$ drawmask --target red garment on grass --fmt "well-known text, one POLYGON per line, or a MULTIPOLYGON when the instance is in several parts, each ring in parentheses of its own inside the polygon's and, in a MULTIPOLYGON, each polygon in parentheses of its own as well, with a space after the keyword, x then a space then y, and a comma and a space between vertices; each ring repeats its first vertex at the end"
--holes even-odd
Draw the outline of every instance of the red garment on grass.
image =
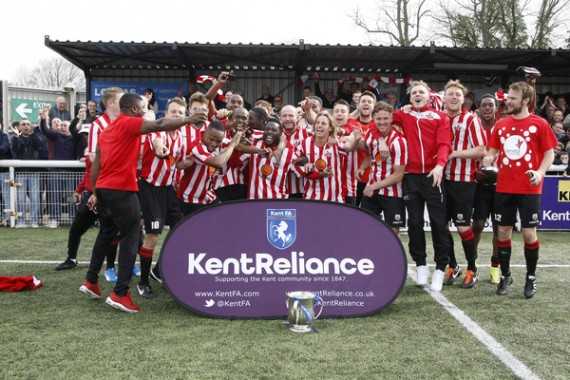
POLYGON ((13 292, 25 290, 35 290, 42 286, 42 281, 37 279, 35 276, 15 276, 11 277, 5 276, 0 276, 0 291, 13 292))

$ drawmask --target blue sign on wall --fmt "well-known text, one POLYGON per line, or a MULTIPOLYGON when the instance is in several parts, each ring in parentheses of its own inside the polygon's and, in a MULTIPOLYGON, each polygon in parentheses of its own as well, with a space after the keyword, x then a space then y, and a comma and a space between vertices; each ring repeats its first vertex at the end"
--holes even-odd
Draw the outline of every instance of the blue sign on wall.
POLYGON ((92 81, 91 84, 91 99, 92 99, 99 103, 103 90, 109 87, 119 87, 126 91, 124 92, 136 93, 140 95, 144 95, 144 91, 147 87, 153 89, 158 102, 159 111, 156 117, 163 117, 167 101, 172 98, 177 96, 177 90, 180 89, 184 92, 186 88, 186 84, 174 82, 138 82, 116 81, 92 81))

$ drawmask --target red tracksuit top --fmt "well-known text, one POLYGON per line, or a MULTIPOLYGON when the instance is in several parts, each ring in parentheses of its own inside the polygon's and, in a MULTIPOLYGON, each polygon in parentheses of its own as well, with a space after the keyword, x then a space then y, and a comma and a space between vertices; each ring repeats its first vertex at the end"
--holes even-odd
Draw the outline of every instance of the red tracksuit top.
POLYGON ((406 172, 417 174, 428 173, 432 171, 435 167, 438 164, 445 168, 451 149, 451 137, 450 124, 447 115, 428 106, 425 106, 419 110, 412 108, 411 113, 406 113, 401 110, 393 111, 393 123, 401 127, 408 144, 408 163, 406 167, 406 172))

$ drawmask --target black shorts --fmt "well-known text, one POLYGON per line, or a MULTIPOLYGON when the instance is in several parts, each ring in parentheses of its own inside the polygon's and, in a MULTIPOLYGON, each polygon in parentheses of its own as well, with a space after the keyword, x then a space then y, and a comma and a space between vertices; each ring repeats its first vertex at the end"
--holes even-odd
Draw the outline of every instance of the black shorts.
POLYGON ((476 183, 472 182, 464 182, 446 181, 445 186, 447 205, 447 212, 448 220, 451 220, 457 226, 470 226, 473 209, 473 201, 476 187, 476 183))
POLYGON ((496 223, 501 226, 514 226, 516 221, 516 214, 518 209, 522 228, 537 228, 540 222, 540 194, 514 194, 497 192, 495 196, 494 211, 496 223))
POLYGON ((164 225, 175 226, 181 218, 180 203, 172 186, 154 186, 143 180, 138 181, 139 190, 138 195, 144 222, 145 231, 148 233, 159 234, 163 231, 164 225))
POLYGON ((363 196, 360 207, 371 212, 376 215, 381 215, 382 213, 386 223, 395 228, 401 227, 405 227, 406 217, 404 200, 401 198, 375 194, 373 197, 369 197, 363 196))
POLYGON ((492 185, 486 185, 478 183, 476 187, 474 199, 473 204, 474 208, 473 213, 473 220, 486 220, 490 214, 493 222, 495 222, 494 217, 493 208, 495 196, 496 186, 492 185))

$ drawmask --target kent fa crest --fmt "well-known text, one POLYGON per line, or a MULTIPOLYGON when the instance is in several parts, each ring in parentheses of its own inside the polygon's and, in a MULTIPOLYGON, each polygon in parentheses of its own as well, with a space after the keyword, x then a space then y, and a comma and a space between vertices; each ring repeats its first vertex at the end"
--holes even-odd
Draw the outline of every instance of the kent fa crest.
POLYGON ((276 248, 282 250, 286 249, 294 243, 296 239, 296 209, 267 209, 267 220, 266 224, 267 228, 267 238, 270 244, 276 248))

